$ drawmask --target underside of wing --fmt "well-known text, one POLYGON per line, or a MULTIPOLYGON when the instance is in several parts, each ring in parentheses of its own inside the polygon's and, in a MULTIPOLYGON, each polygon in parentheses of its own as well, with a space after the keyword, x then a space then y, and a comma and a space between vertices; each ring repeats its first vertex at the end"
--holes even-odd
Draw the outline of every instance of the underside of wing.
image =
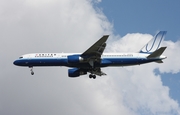
POLYGON ((99 76, 106 75, 105 73, 101 71, 101 68, 96 68, 92 70, 88 70, 89 73, 94 74, 99 76))

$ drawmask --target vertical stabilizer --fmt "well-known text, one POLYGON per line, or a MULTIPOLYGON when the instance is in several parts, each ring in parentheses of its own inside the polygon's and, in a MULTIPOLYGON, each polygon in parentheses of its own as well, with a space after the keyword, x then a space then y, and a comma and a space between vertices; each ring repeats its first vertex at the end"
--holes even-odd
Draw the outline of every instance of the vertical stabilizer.
POLYGON ((161 41, 162 42, 164 38, 166 33, 168 32, 166 31, 162 31, 158 32, 145 46, 138 52, 141 53, 149 53, 150 54, 157 50, 158 50, 161 45, 161 41))

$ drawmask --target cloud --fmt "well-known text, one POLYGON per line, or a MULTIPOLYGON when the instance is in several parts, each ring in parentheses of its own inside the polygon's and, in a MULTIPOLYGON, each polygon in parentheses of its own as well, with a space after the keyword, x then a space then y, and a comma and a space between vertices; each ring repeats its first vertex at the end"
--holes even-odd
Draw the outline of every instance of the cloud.
POLYGON ((178 57, 180 56, 179 48, 180 50, 180 41, 173 42, 171 41, 164 41, 164 45, 167 46, 167 50, 164 54, 165 56, 166 54, 168 58, 163 62, 165 62, 162 67, 159 68, 160 72, 171 73, 176 73, 180 72, 180 64, 176 63, 180 60, 179 59, 178 57))
MULTIPOLYGON (((152 64, 150 64, 137 66, 112 69, 112 68, 107 70, 109 70, 109 74, 108 75, 114 78, 115 84, 120 88, 116 90, 120 93, 119 94, 123 97, 121 101, 123 102, 124 106, 125 106, 136 113, 141 114, 179 114, 180 111, 179 104, 169 96, 169 89, 167 86, 163 86, 160 75, 156 75, 154 71, 155 69, 159 69, 161 73, 162 72, 179 72, 179 66, 175 64, 175 67, 169 68, 171 64, 177 62, 177 61, 176 57, 175 60, 172 55, 180 55, 177 53, 179 41, 178 41, 174 43, 170 41, 164 41, 163 45, 168 47, 166 53, 164 53, 168 58, 166 61, 165 59, 163 64, 150 63, 152 64)), ((113 42, 109 47, 108 51, 119 52, 135 52, 140 50, 144 44, 152 38, 152 36, 147 34, 134 33, 132 34, 128 34, 120 39, 113 42)))
POLYGON ((0 6, 0 28, 1 32, 0 36, 1 40, 0 45, 1 60, 0 85, 0 113, 3 114, 25 115, 40 114, 48 115, 63 114, 75 114, 84 115, 101 114, 105 115, 114 114, 114 115, 118 114, 134 115, 139 114, 169 114, 173 113, 175 114, 179 112, 179 107, 178 103, 169 97, 169 88, 162 85, 161 76, 154 74, 154 69, 159 68, 161 72, 179 72, 178 65, 170 69, 168 68, 169 55, 173 55, 178 48, 179 41, 175 43, 167 41, 165 43, 172 47, 166 50, 168 58, 163 65, 163 67, 156 64, 151 64, 131 67, 119 68, 109 68, 103 69, 109 76, 99 77, 95 80, 89 79, 88 76, 84 76, 73 79, 67 77, 67 68, 52 67, 44 68, 34 68, 35 75, 31 76, 28 68, 15 67, 12 63, 19 56, 26 53, 41 52, 82 52, 85 50, 99 38, 104 34, 111 34, 106 51, 121 52, 132 51, 130 52, 138 51, 152 36, 148 34, 143 34, 139 33, 129 34, 121 38, 118 36, 113 35, 113 27, 101 10, 93 8, 93 3, 97 3, 102 0, 89 1, 83 0, 74 1, 70 0, 38 0, 15 0, 10 2, 5 0, 2 0, 0 6))

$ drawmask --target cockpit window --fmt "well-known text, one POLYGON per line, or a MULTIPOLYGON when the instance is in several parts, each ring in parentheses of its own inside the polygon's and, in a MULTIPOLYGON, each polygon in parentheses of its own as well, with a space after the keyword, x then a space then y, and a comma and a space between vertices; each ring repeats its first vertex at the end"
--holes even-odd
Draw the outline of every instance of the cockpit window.
POLYGON ((19 57, 19 59, 23 58, 24 57, 19 57))

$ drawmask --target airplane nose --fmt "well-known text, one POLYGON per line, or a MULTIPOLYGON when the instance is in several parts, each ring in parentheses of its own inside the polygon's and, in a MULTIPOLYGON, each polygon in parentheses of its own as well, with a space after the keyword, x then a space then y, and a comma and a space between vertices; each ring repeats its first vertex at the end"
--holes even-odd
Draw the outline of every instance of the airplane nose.
POLYGON ((16 60, 12 63, 15 65, 18 65, 18 60, 16 60))

